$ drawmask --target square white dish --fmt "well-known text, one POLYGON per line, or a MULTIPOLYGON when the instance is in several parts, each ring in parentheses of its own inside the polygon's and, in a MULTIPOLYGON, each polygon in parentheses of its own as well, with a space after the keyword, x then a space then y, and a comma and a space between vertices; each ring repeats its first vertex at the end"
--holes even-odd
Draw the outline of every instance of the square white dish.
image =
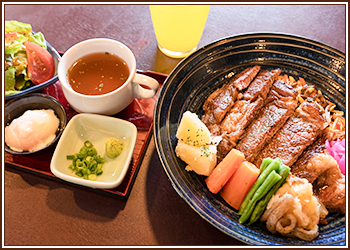
POLYGON ((112 117, 100 115, 83 113, 75 115, 68 123, 58 143, 53 155, 50 166, 51 172, 59 178, 69 182, 94 188, 108 189, 112 189, 121 184, 127 172, 133 153, 136 142, 137 134, 137 130, 135 125, 127 121, 112 117), (67 160, 67 155, 71 155, 78 152, 88 139, 93 144, 97 151, 98 155, 104 157, 106 161, 103 165, 103 173, 97 177, 94 181, 85 179, 77 176, 69 167, 73 160, 67 160), (105 141, 112 137, 123 141, 124 144, 122 153, 118 157, 111 159, 107 157, 105 150, 105 141))

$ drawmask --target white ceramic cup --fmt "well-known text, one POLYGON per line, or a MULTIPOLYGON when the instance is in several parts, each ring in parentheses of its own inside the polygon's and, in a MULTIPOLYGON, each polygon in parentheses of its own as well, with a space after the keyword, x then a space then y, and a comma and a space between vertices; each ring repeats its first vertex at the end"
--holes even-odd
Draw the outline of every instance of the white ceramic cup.
POLYGON ((91 113, 107 115, 113 115, 121 111, 125 108, 132 102, 134 98, 139 98, 143 99, 153 97, 157 92, 159 84, 155 79, 141 74, 136 73, 136 60, 134 55, 130 49, 125 45, 115 40, 102 38, 96 38, 83 41, 73 46, 64 53, 61 60, 58 65, 58 77, 61 83, 62 89, 65 97, 73 109, 80 113, 91 113), (100 95, 84 95, 73 90, 68 81, 67 76, 68 69, 70 68, 73 63, 83 56, 89 54, 97 52, 107 52, 115 54, 124 60, 129 67, 130 75, 124 84, 114 91, 100 95), (150 88, 145 88, 140 85, 144 85, 150 88))

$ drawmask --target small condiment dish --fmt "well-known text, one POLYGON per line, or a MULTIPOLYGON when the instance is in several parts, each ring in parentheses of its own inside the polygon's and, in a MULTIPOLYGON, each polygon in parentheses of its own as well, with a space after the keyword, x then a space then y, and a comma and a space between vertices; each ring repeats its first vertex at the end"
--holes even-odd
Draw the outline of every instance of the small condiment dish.
POLYGON ((20 152, 12 150, 5 142, 5 152, 16 155, 24 155, 33 154, 43 150, 49 147, 57 142, 65 128, 67 122, 66 113, 61 103, 54 98, 48 95, 37 93, 32 93, 10 100, 5 104, 5 108, 4 125, 7 126, 15 119, 21 116, 25 111, 29 110, 33 110, 52 109, 59 120, 59 126, 57 130, 55 139, 50 143, 46 146, 38 150, 32 152, 26 151, 20 152))
MULTIPOLYGON (((155 79, 141 74, 136 73, 136 60, 134 55, 128 47, 122 43, 111 39, 101 38, 94 38, 79 43, 73 46, 65 52, 58 66, 58 76, 61 83, 63 92, 71 107, 79 113, 90 113, 106 115, 113 115, 120 112, 125 108, 136 98, 144 99, 153 97, 157 92, 159 84, 155 79), (118 88, 108 93, 97 95, 83 94, 79 93, 72 88, 67 77, 68 75, 68 71, 71 67, 75 63, 84 56, 94 53, 101 53, 114 54, 123 60, 129 68, 129 76, 123 84, 118 88)), ((85 83, 81 83, 80 87, 81 89, 85 83)), ((95 85, 99 86, 100 82, 95 85)))
POLYGON ((108 189, 112 189, 121 184, 126 174, 133 155, 134 148, 136 143, 137 135, 137 130, 135 125, 125 120, 107 116, 94 114, 77 114, 68 122, 67 126, 60 139, 55 150, 51 161, 50 168, 52 173, 59 178, 72 183, 95 188, 108 189), (72 155, 79 152, 85 141, 90 141, 96 149, 98 154, 106 159, 102 167, 103 173, 98 176, 96 180, 88 180, 77 176, 69 167, 73 160, 67 160, 67 155, 72 155), (115 158, 111 159, 107 157, 105 147, 106 140, 112 137, 123 141, 124 146, 121 154, 115 158))

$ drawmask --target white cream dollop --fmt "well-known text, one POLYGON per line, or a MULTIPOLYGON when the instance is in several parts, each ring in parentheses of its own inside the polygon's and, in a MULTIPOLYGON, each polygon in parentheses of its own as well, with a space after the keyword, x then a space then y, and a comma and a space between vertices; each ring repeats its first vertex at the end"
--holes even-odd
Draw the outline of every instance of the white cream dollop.
POLYGON ((5 131, 5 143, 13 150, 19 152, 27 151, 32 152, 43 148, 49 144, 54 140, 56 136, 56 132, 59 126, 59 120, 51 109, 46 110, 30 110, 26 111, 23 115, 13 120, 10 125, 6 126, 5 131))

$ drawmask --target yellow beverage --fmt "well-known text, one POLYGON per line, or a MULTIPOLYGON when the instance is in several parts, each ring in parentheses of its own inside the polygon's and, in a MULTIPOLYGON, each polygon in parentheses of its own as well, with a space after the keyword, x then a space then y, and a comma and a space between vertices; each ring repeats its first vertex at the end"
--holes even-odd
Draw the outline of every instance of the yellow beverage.
POLYGON ((210 5, 150 5, 150 10, 153 24, 156 36, 158 42, 158 46, 162 52, 172 57, 184 57, 196 50, 202 34, 210 8, 210 5))

